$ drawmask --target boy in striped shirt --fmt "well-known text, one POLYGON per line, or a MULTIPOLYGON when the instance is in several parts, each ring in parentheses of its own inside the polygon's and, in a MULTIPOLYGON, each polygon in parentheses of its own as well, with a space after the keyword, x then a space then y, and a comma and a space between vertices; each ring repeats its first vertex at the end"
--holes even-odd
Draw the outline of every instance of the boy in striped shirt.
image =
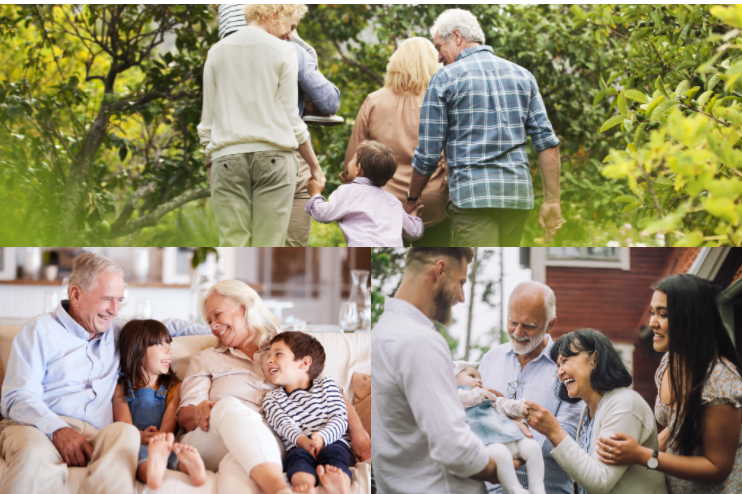
POLYGON ((271 340, 267 368, 270 382, 281 387, 267 394, 263 401, 263 410, 270 425, 280 436, 286 449, 284 468, 295 492, 314 493, 318 481, 322 484, 329 494, 349 494, 352 475, 349 467, 356 463, 350 448, 350 439, 346 432, 348 426, 346 405, 340 389, 330 377, 320 377, 324 367, 325 355, 323 347, 312 335, 299 332, 282 332, 271 340))

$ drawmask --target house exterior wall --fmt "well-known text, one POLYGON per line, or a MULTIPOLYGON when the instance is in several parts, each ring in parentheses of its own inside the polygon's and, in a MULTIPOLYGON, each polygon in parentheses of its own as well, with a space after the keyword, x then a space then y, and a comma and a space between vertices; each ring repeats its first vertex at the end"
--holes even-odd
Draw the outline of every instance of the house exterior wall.
POLYGON ((667 274, 676 254, 676 248, 633 248, 630 252, 630 270, 581 268, 547 266, 545 281, 554 291, 557 301, 557 322, 552 334, 555 339, 563 334, 586 327, 600 330, 614 343, 635 345, 632 362, 635 390, 653 407, 657 391, 654 382, 654 375, 662 356, 653 351, 651 339, 640 341, 639 334, 643 317, 652 295, 651 285, 667 274))

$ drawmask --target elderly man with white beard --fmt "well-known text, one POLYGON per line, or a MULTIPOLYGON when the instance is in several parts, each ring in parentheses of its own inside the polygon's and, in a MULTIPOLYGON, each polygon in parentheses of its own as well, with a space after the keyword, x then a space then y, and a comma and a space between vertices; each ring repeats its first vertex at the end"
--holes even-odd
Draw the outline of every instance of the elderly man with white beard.
MULTIPOLYGON (((559 400, 557 393, 558 389, 557 366, 549 357, 553 342, 549 334, 556 324, 556 300, 553 292, 547 285, 532 281, 517 284, 510 296, 508 304, 507 330, 510 341, 491 349, 483 358, 479 367, 484 386, 502 392, 507 399, 528 399, 540 404, 549 410, 568 434, 574 439, 582 408, 582 404, 572 404, 559 400)), ((554 445, 537 431, 533 431, 534 439, 541 444, 544 460, 545 473, 544 484, 546 492, 550 494, 573 494, 573 481, 550 455, 554 445)), ((527 488, 527 477, 525 468, 517 470, 518 481, 527 488)), ((501 486, 487 483, 489 493, 505 493, 501 486)))

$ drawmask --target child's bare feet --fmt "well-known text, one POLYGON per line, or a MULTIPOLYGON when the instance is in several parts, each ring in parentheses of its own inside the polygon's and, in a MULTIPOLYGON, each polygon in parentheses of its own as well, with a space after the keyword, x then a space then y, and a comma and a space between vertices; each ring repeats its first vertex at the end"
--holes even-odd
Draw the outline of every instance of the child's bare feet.
POLYGON ((317 468, 317 472, 321 483, 325 488, 329 494, 349 494, 351 482, 349 476, 339 468, 331 465, 319 465, 317 468))
POLYGON ((204 463, 198 451, 193 446, 175 443, 172 450, 180 461, 179 466, 179 470, 189 475, 194 486, 198 487, 206 483, 206 476, 204 463))
POLYGON ((147 484, 150 489, 157 490, 161 486, 167 465, 168 458, 171 451, 175 436, 171 433, 160 433, 152 436, 148 448, 147 475, 147 484))
POLYGON ((293 487, 293 492, 298 493, 315 494, 315 489, 316 479, 314 475, 306 472, 297 472, 292 475, 290 480, 293 487))

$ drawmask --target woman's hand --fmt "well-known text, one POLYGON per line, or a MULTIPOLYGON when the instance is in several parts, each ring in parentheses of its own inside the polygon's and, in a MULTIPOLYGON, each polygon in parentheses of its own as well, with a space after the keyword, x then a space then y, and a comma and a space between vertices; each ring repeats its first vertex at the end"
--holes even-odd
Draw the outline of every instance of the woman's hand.
POLYGON ((669 434, 669 427, 666 427, 663 431, 659 433, 658 438, 659 444, 658 448, 659 452, 663 452, 663 453, 667 451, 667 446, 669 434))
POLYGON ((140 437, 141 439, 140 444, 144 446, 148 446, 150 441, 152 437, 159 432, 158 428, 154 426, 150 426, 143 431, 140 431, 140 437))
POLYGON ((209 400, 205 400, 195 407, 195 417, 196 423, 199 428, 205 432, 208 432, 209 428, 210 409, 218 402, 209 400))
POLYGON ((552 413, 542 406, 530 400, 525 400, 525 403, 528 408, 526 418, 528 425, 535 430, 546 436, 555 447, 566 437, 566 433, 552 413))
POLYGON ((647 448, 641 446, 635 439, 628 435, 623 433, 615 433, 608 437, 599 437, 596 444, 597 448, 596 450, 601 462, 611 465, 631 465, 635 464, 646 465, 653 452, 647 448))

